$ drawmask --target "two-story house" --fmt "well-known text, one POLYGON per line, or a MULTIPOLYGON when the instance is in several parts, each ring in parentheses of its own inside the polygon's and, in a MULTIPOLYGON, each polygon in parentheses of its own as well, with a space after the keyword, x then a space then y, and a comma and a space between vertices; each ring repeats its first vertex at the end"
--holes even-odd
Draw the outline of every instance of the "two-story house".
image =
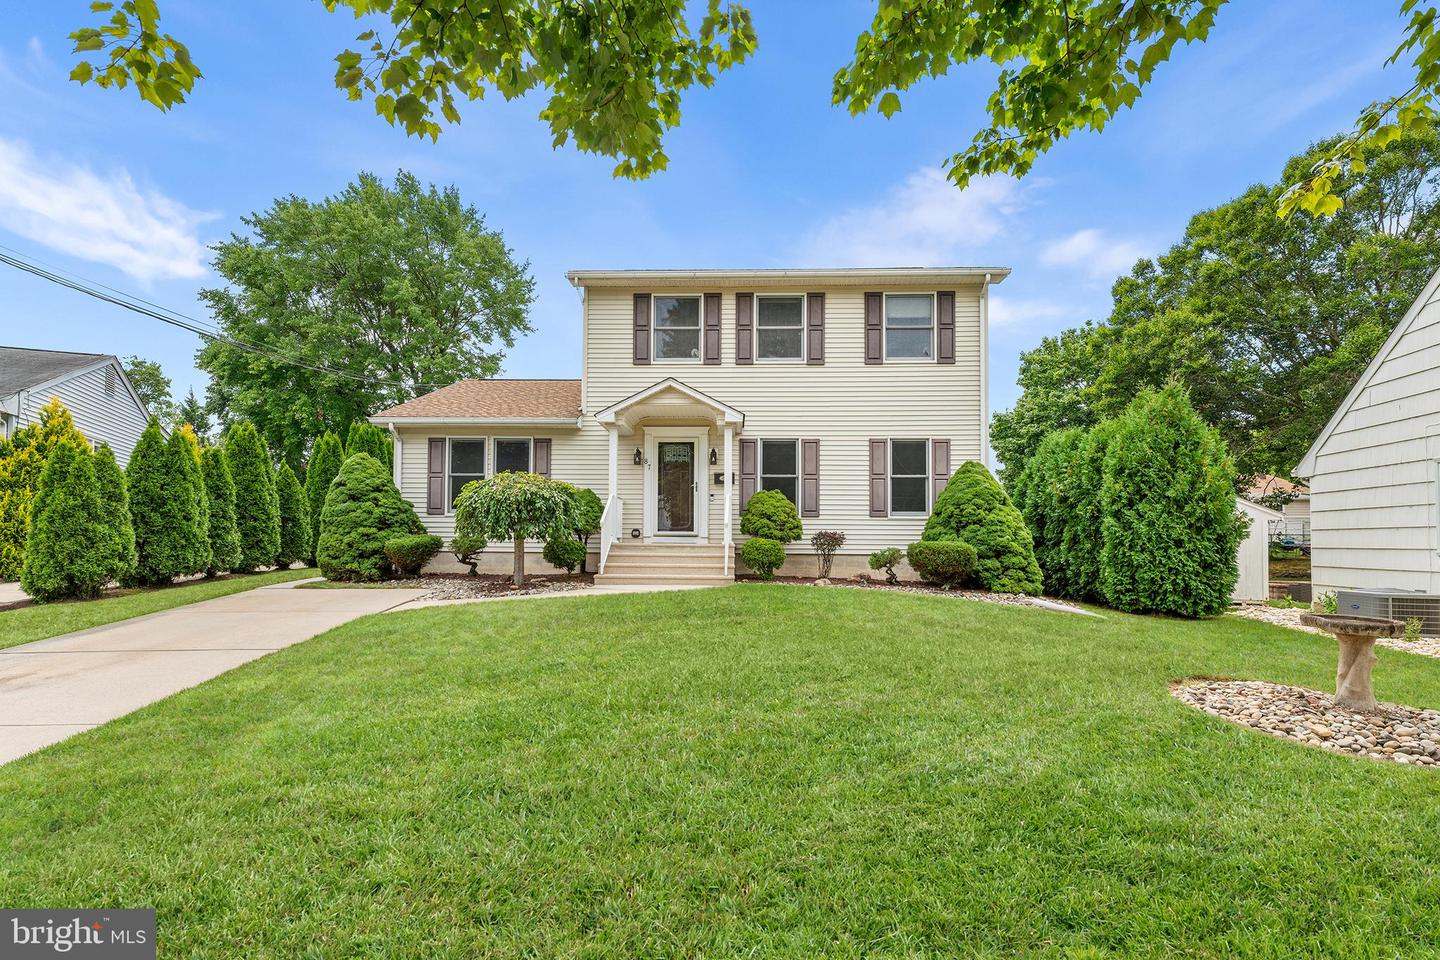
MULTIPOLYGON (((798 505, 806 538, 791 545, 783 574, 814 574, 815 561, 807 538, 818 529, 843 531, 848 541, 836 559, 835 576, 863 571, 868 552, 917 540, 936 494, 960 462, 987 458, 987 290, 1009 274, 1005 268, 885 268, 881 269, 573 271, 567 277, 583 294, 583 360, 580 380, 470 380, 456 383, 371 417, 394 436, 396 483, 434 534, 453 536, 453 499, 465 483, 504 470, 529 470, 593 489, 606 505, 601 535, 591 541, 602 582, 673 580, 703 583, 734 577, 741 511, 755 490, 778 489, 798 505)), ((509 545, 495 545, 486 568, 500 570, 508 563, 509 545)))

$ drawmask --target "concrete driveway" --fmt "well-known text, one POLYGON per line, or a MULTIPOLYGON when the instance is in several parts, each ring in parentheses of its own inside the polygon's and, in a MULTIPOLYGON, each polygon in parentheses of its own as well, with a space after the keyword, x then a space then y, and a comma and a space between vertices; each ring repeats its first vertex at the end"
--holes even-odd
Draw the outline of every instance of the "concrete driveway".
POLYGON ((76 633, 0 650, 0 764, 125 714, 277 650, 308 639, 358 617, 395 608, 418 598, 423 591, 392 589, 295 589, 292 583, 256 589, 76 633))

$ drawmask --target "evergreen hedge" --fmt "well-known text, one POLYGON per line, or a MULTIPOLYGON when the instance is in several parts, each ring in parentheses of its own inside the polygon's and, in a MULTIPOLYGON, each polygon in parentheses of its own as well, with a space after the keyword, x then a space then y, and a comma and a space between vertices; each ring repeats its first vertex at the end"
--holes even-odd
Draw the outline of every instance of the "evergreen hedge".
POLYGON ((57 398, 53 398, 40 409, 38 423, 20 428, 0 448, 0 580, 18 580, 23 565, 31 506, 41 474, 52 450, 60 443, 69 440, 88 447, 88 441, 75 427, 70 412, 57 398))
POLYGON ((746 541, 740 551, 740 560, 763 580, 773 579, 774 571, 782 567, 786 559, 786 554, 782 543, 772 538, 757 536, 746 541))
POLYGON ((175 448, 165 440, 157 419, 152 417, 131 455, 126 475, 135 541, 137 561, 129 581, 141 585, 167 584, 175 577, 191 571, 195 553, 193 538, 198 534, 194 500, 188 489, 184 467, 175 448))
POLYGON ((347 459, 328 491, 322 513, 321 537, 317 550, 318 563, 325 578, 340 581, 374 581, 392 576, 393 566, 384 549, 386 543, 399 536, 426 533, 412 505, 402 497, 392 482, 390 472, 374 457, 361 452, 347 459))
POLYGON ((282 463, 276 477, 276 487, 280 532, 280 545, 276 557, 276 567, 287 568, 297 561, 308 559, 311 553, 311 526, 306 495, 298 479, 288 463, 282 463))
POLYGON ((60 442, 50 452, 31 505, 28 537, 20 580, 22 588, 37 602, 95 598, 108 581, 118 549, 97 489, 93 456, 87 448, 73 442, 60 442))
POLYGON ((1058 596, 1074 597, 1083 595, 1086 588, 1073 569, 1073 558, 1067 550, 1065 535, 1072 522, 1076 491, 1074 477, 1085 438, 1085 431, 1072 427, 1050 433, 1038 444, 1020 474, 1008 488, 1013 502, 1022 515, 1032 535, 1035 558, 1042 571, 1045 592, 1058 596))
POLYGON ((332 432, 327 431, 317 439, 312 449, 305 475, 305 491, 311 524, 311 533, 309 558, 313 566, 320 536, 320 522, 326 495, 330 485, 338 474, 344 459, 340 438, 332 432))
POLYGON ((223 451, 216 446, 202 449, 201 464, 209 506, 209 534, 211 553, 210 565, 206 571, 207 576, 212 578, 220 572, 234 568, 240 562, 240 541, 235 518, 235 489, 223 451))
POLYGON ((192 427, 186 425, 173 430, 167 443, 180 477, 172 491, 174 496, 183 498, 183 532, 186 550, 183 574, 204 573, 211 565, 211 553, 209 539, 209 506, 200 459, 200 449, 192 427))
POLYGON ((357 421, 351 424, 346 439, 343 456, 346 460, 359 453, 368 453, 388 469, 393 469, 393 444, 389 433, 384 428, 362 421, 357 421))
POLYGON ((419 575, 425 566, 439 551, 443 545, 443 538, 427 533, 425 534, 413 534, 395 537, 385 542, 383 549, 397 575, 410 577, 419 575))
POLYGON ((102 510, 102 522, 107 532, 105 541, 108 547, 106 558, 107 580, 122 581, 130 577, 136 563, 135 537, 129 502, 127 481, 110 447, 102 442, 97 449, 94 460, 94 475, 102 510))
POLYGON ((1102 544, 1100 555, 1100 584, 1106 602, 1117 609, 1194 617, 1213 616, 1228 608, 1237 576, 1237 549, 1246 529, 1236 510, 1235 471, 1219 433, 1198 417, 1183 386, 1173 382, 1162 389, 1142 391, 1118 419, 1104 456, 1102 544))
POLYGON ((252 572, 259 567, 272 564, 280 550, 279 506, 269 457, 253 424, 241 422, 230 428, 225 438, 224 451, 235 489, 236 500, 235 515, 240 544, 240 560, 233 568, 236 572, 252 572))
POLYGON ((977 555, 974 578, 980 585, 996 592, 1038 594, 1042 591, 1042 575, 1034 556, 1032 538, 1023 518, 1000 485, 983 465, 970 460, 959 468, 936 499, 932 513, 925 525, 922 541, 961 540, 973 547, 977 555))
POLYGON ((1065 595, 1072 599, 1104 602, 1104 594, 1101 586, 1100 569, 1104 511, 1103 496, 1105 455, 1116 426, 1116 420, 1105 420, 1086 431, 1076 455, 1072 493, 1069 499, 1070 519, 1061 537, 1061 547, 1068 570, 1071 592, 1065 595))

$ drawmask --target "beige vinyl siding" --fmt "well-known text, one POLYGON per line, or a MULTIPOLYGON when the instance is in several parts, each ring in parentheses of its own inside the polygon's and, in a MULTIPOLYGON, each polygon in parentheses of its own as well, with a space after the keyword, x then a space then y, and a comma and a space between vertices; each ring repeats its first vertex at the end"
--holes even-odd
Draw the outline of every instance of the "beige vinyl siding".
POLYGON ((1408 317, 1408 326, 1393 339, 1367 373, 1364 386, 1315 449, 1309 502, 1313 558, 1312 580, 1317 595, 1340 589, 1373 587, 1440 592, 1440 533, 1437 529, 1437 488, 1440 484, 1440 306, 1425 305, 1408 317))
POLYGON ((77 427, 92 444, 107 443, 123 469, 148 422, 148 417, 127 388, 117 369, 111 364, 79 372, 51 385, 20 393, 16 428, 39 422, 41 408, 57 395, 70 411, 77 427), (115 371, 107 389, 106 369, 115 371))

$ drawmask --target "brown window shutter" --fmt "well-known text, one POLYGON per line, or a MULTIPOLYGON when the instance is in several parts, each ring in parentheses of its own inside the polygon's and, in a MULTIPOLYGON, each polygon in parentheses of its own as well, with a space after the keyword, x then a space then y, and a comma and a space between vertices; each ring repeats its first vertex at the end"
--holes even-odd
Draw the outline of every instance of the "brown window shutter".
POLYGON ((736 293, 736 341, 735 360, 736 364, 753 364, 753 343, 754 293, 736 293))
POLYGON ((721 363, 721 293, 708 293, 703 295, 703 364, 714 365, 721 363))
POLYGON ((740 510, 743 512, 751 496, 758 490, 758 442, 754 439, 740 439, 740 510))
POLYGON ((955 338, 956 332, 955 319, 955 291, 939 291, 936 298, 937 306, 937 362, 943 364, 955 364, 955 338))
POLYGON ((635 293, 634 297, 633 312, 633 365, 648 365, 651 361, 651 295, 647 293, 635 293))
POLYGON ((548 438, 535 438, 532 442, 533 464, 534 472, 539 475, 547 477, 551 476, 551 463, 552 441, 548 438))
POLYGON ((884 439, 869 439, 869 512, 871 517, 888 517, 888 441, 884 439))
POLYGON ((445 438, 428 438, 427 490, 427 514, 437 515, 446 513, 446 450, 447 444, 445 438))
POLYGON ((802 439, 800 443, 801 451, 801 463, 800 512, 802 517, 811 518, 819 516, 819 439, 802 439))
POLYGON ((806 362, 811 365, 823 365, 825 357, 825 293, 809 293, 807 297, 806 314, 806 362))
POLYGON ((865 364, 883 364, 883 293, 865 293, 865 364))
POLYGON ((950 441, 946 439, 931 439, 932 506, 950 479, 950 441))

